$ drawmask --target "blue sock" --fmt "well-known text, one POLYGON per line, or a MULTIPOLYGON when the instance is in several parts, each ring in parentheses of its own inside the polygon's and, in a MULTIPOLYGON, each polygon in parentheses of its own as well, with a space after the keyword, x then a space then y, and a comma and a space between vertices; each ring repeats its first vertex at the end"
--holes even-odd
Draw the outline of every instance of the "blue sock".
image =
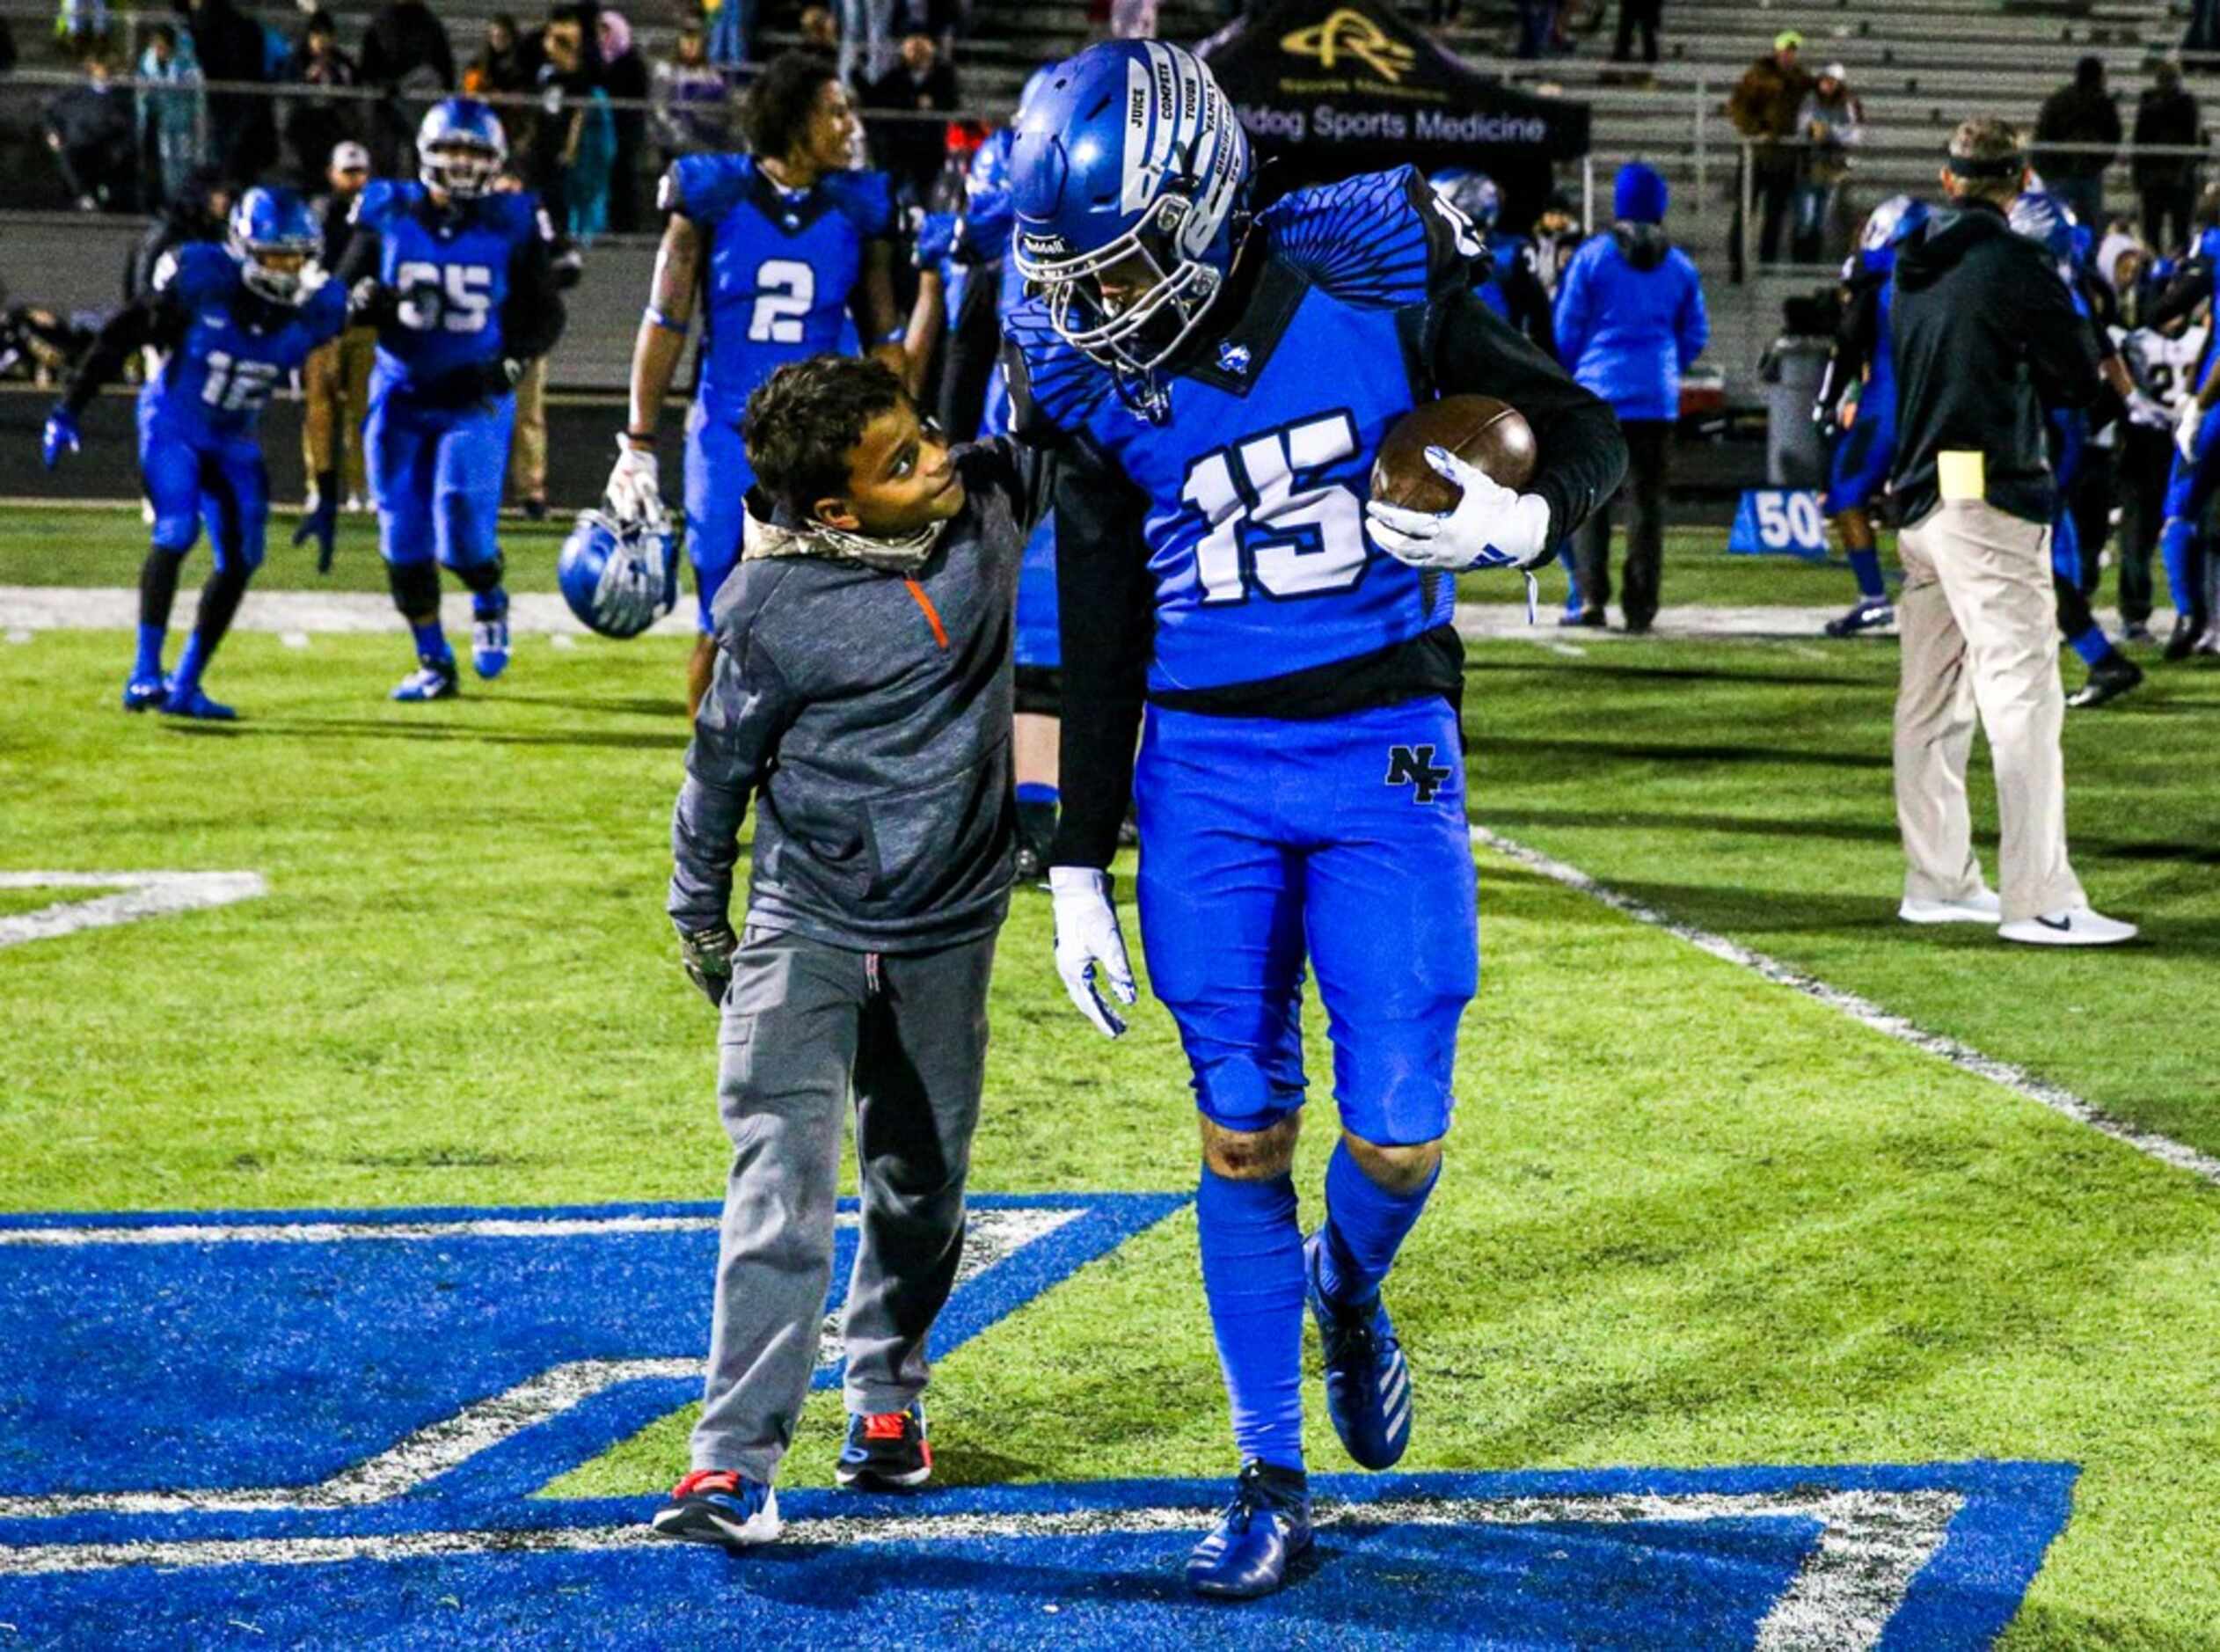
POLYGON ((427 664, 443 661, 451 661, 453 656, 440 620, 436 618, 426 622, 410 622, 419 659, 427 664))
POLYGON ((2115 651, 2100 625, 2092 624, 2069 640, 2069 644, 2085 663, 2093 667, 2115 651))
POLYGON ((1570 541, 1559 545, 1557 553, 1557 560, 1567 577, 1567 591, 1566 608, 1568 612, 1577 612, 1582 610, 1583 603, 1576 564, 1570 541))
POLYGON ((2174 609, 2178 614, 2189 614, 2200 607, 2194 588, 2194 554, 2196 538, 2195 524, 2186 518, 2168 519, 2162 530, 2160 548, 2167 584, 2174 609))
POLYGON ((142 624, 137 626, 137 647, 133 676, 139 678, 157 676, 161 674, 162 657, 166 640, 166 626, 142 624))
POLYGON ((1887 588, 1882 575, 1877 549, 1849 550, 1846 558, 1862 598, 1886 598, 1887 588))
POLYGON ((1051 808, 1058 806, 1060 793, 1057 786, 1035 782, 1021 782, 1017 785, 1015 790, 1016 801, 1021 805, 1042 805, 1051 808))
POLYGON ((1398 1193, 1380 1187, 1363 1171, 1344 1141, 1337 1144, 1325 1175, 1326 1217, 1319 1261, 1321 1288, 1329 1300, 1339 1305, 1362 1302, 1374 1295, 1388 1274, 1400 1246, 1414 1224, 1440 1175, 1439 1163, 1424 1186, 1411 1193, 1398 1193))
POLYGON ((1290 1174, 1263 1181, 1225 1178, 1205 1166, 1196 1198, 1203 1283, 1230 1404, 1234 1436, 1243 1461, 1256 1458, 1297 1471, 1304 1467, 1302 1440, 1302 1341, 1304 1274, 1296 1192, 1290 1174))
POLYGON ((188 636, 172 680, 172 692, 186 698, 198 685, 211 651, 201 632, 196 630, 188 636))

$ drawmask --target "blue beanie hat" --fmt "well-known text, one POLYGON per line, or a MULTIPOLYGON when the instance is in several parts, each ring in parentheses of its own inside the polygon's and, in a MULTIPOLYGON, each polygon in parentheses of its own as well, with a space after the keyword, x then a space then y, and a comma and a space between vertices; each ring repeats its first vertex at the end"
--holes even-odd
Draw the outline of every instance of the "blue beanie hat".
POLYGON ((1667 182, 1654 168, 1639 162, 1631 162, 1622 166, 1616 177, 1613 215, 1618 221, 1639 223, 1661 224, 1667 211, 1669 194, 1667 182))

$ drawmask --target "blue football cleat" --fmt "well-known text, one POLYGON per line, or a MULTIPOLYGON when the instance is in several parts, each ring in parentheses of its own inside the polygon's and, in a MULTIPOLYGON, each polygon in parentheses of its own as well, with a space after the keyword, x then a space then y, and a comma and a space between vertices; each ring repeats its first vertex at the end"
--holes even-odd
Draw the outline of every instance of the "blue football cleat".
POLYGON ((870 1491, 909 1490, 923 1486, 931 1474, 931 1458, 922 1402, 913 1402, 906 1411, 850 1416, 846 1438, 836 1467, 836 1482, 841 1488, 870 1491))
POLYGON ((160 708, 164 714, 178 718, 203 720, 235 720, 237 715, 232 707, 210 699, 198 683, 183 688, 172 688, 160 708))
POLYGON ((677 1540, 712 1544, 735 1549, 771 1542, 779 1535, 781 1525, 773 1488, 729 1470, 695 1470, 680 1480, 665 1505, 650 1520, 651 1530, 659 1537, 677 1540))
POLYGON ((1344 1306, 1329 1302, 1321 1289, 1318 1269, 1324 1230, 1310 1238, 1305 1246, 1306 1296, 1321 1335, 1328 1414, 1345 1448, 1361 1466, 1377 1471, 1396 1464, 1408 1445, 1413 1412, 1410 1372, 1391 1322, 1377 1292, 1362 1303, 1344 1306))
POLYGON ((122 708, 128 712, 135 713, 163 707, 169 696, 172 683, 167 675, 157 674, 151 676, 134 676, 128 680, 121 698, 122 708))
POLYGON ((1247 1599, 1274 1592, 1284 1584, 1289 1565, 1311 1547, 1312 1530, 1306 1476, 1303 1471, 1280 1467, 1257 1459, 1245 1465, 1219 1524, 1192 1552, 1185 1575, 1192 1591, 1211 1597, 1247 1599))
POLYGON ((490 680, 500 676, 510 660, 510 640, 505 605, 500 615, 475 620, 472 628, 472 660, 475 671, 481 679, 490 680))
POLYGON ((425 659, 420 655, 420 669, 397 686, 391 697, 394 701, 412 703, 427 702, 454 698, 460 692, 455 661, 450 657, 441 659, 425 659))
POLYGON ((1862 598, 1845 613, 1836 619, 1827 622, 1823 628, 1825 636, 1837 639, 1846 638, 1869 631, 1884 631, 1894 626, 1895 621, 1893 604, 1887 596, 1862 598))

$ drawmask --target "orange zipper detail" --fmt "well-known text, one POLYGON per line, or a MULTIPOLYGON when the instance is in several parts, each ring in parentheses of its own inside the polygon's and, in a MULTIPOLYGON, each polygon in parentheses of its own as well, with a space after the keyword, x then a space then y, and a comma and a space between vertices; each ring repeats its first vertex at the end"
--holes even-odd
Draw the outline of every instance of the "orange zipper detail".
POLYGON ((928 621, 939 647, 945 652, 948 647, 948 638, 943 623, 929 596, 918 581, 914 579, 906 579, 903 584, 928 621))

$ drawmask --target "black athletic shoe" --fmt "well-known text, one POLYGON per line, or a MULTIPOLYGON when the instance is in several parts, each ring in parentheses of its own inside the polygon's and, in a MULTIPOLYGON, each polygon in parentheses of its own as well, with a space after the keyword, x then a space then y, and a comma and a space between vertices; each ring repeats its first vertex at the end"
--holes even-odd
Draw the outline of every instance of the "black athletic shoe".
POLYGON ((782 1529, 773 1488, 731 1471, 697 1470, 682 1478, 666 1503, 650 1520, 651 1530, 659 1537, 739 1549, 773 1541, 782 1529))
POLYGON ((1600 607, 1584 608, 1575 616, 1566 616, 1559 624, 1568 626, 1603 629, 1608 625, 1605 610, 1600 607))
POLYGON ((905 1411, 850 1417, 846 1442, 836 1463, 836 1476, 840 1488, 867 1491, 912 1490, 924 1485, 931 1473, 931 1458, 922 1402, 915 1402, 905 1411))
POLYGON ((1056 830, 1056 806, 1051 803, 1019 801, 1017 806, 1017 852, 1016 874, 1019 882, 1028 884, 1039 883, 1045 879, 1056 830))
POLYGON ((2068 708, 2086 709, 2101 705, 2134 690, 2144 680, 2143 669, 2116 653, 2103 659, 2092 668, 2083 685, 2065 699, 2068 708))
POLYGON ((2190 613, 2178 615, 2163 651, 2162 658, 2168 662, 2177 662, 2187 657, 2196 647, 2206 624, 2203 615, 2190 613))

